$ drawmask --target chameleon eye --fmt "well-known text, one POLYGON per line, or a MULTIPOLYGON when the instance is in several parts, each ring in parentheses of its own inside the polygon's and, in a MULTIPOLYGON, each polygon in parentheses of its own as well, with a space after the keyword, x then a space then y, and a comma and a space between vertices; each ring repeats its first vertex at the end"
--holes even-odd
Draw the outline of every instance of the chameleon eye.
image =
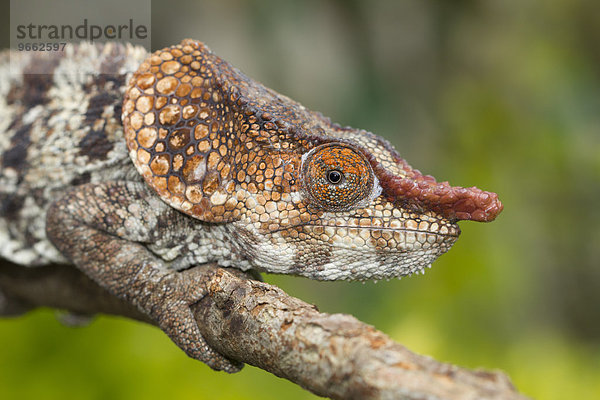
POLYGON ((302 175, 303 189, 310 201, 315 205, 329 211, 339 211, 351 208, 370 196, 373 192, 375 184, 375 179, 373 171, 368 161, 363 154, 348 145, 337 143, 328 143, 314 148, 303 156, 302 167, 302 175))

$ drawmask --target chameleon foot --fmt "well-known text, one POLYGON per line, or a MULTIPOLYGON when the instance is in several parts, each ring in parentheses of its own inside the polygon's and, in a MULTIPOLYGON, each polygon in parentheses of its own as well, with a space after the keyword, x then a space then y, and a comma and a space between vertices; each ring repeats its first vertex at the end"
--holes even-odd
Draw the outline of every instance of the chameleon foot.
POLYGON ((192 268, 192 269, 176 273, 170 276, 164 289, 165 299, 156 318, 160 328, 190 357, 205 363, 215 370, 221 370, 231 373, 238 372, 244 364, 228 359, 210 347, 202 335, 190 307, 202 299, 206 294, 206 282, 208 277, 202 273, 202 268, 192 268))
POLYGON ((229 373, 237 372, 242 369, 243 364, 228 359, 211 348, 202 336, 189 306, 186 302, 180 302, 167 304, 158 320, 159 326, 171 339, 180 348, 190 357, 203 362, 215 370, 222 370, 229 373))

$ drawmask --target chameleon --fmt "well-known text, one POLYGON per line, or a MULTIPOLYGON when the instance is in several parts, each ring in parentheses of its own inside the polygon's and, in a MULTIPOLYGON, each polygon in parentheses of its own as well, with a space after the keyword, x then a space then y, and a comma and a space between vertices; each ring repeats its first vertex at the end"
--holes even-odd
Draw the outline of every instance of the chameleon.
POLYGON ((236 372, 242 366, 213 350, 203 338, 189 308, 207 293, 203 282, 186 279, 180 271, 211 261, 225 267, 301 276, 318 280, 362 280, 400 277, 422 271, 455 243, 460 233, 458 220, 489 222, 504 209, 496 194, 476 188, 454 187, 412 168, 388 141, 368 131, 342 126, 247 77, 200 42, 188 39, 150 54, 142 48, 119 43, 68 45, 64 51, 45 56, 5 51, 0 56, 0 258, 28 268, 48 264, 72 264, 111 293, 131 303, 153 320, 185 353, 217 370, 236 372), (48 74, 31 74, 33 66, 44 66, 48 74))

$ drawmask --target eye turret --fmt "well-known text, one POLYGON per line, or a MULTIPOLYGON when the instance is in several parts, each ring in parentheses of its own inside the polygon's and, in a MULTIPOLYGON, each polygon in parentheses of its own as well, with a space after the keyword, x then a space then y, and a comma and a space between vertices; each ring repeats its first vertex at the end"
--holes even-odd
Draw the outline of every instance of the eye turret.
POLYGON ((370 164, 363 154, 349 145, 338 143, 328 143, 316 147, 306 154, 303 158, 301 171, 304 190, 312 204, 328 211, 339 211, 349 209, 355 206, 363 200, 369 198, 373 192, 376 179, 370 164))

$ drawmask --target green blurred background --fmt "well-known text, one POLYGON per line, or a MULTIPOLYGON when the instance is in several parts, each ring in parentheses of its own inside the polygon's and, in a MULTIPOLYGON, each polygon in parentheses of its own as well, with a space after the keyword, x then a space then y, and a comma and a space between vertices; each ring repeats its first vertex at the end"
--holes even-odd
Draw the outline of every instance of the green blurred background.
MULTIPOLYGON (((324 283, 288 276, 265 276, 266 280, 328 312, 349 313, 374 326, 415 351, 463 366, 505 370, 523 393, 538 399, 600 399, 600 90, 600 2, 595 0, 397 1, 275 1, 188 1, 152 2, 152 49, 176 43, 186 36, 199 39, 250 76, 341 123, 370 130, 389 139, 412 166, 455 185, 476 186, 499 193, 506 209, 493 224, 462 223, 463 238, 423 276, 377 283, 324 283)), ((233 376, 215 372, 187 358, 158 329, 120 318, 100 316, 86 328, 62 327, 52 310, 38 310, 18 319, 0 320, 0 396, 4 399, 165 399, 310 399, 316 396, 252 366, 233 376)), ((8 35, 7 7, 0 33, 8 35)))

